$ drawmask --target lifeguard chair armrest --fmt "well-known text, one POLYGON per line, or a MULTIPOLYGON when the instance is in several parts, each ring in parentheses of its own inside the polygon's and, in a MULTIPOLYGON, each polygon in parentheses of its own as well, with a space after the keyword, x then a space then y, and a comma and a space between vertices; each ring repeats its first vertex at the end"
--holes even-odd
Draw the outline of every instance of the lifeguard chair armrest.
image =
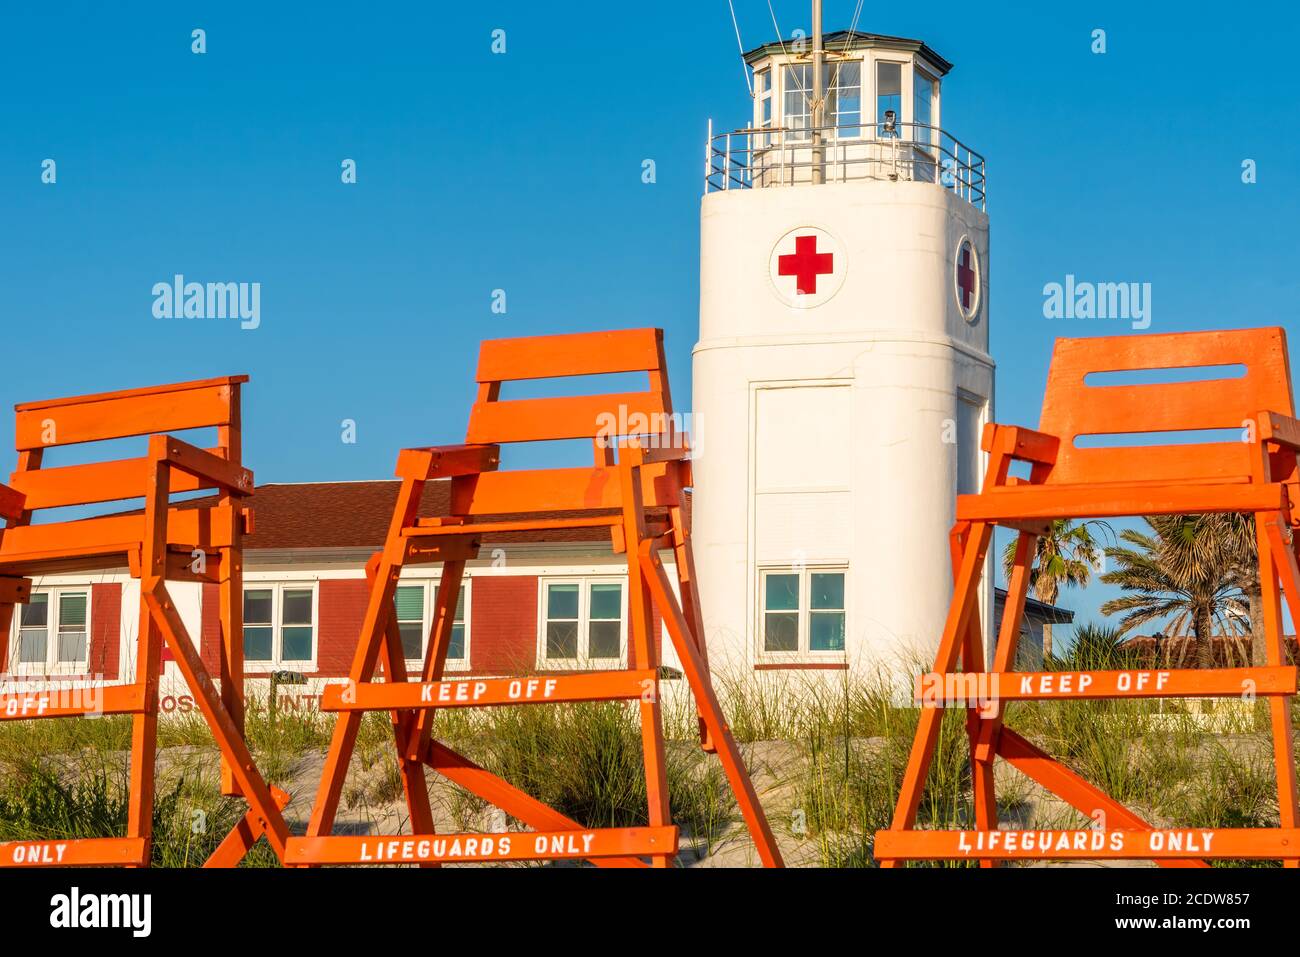
POLYGON ((23 514, 26 497, 23 493, 3 483, 0 483, 0 516, 12 520, 17 521, 23 514))
POLYGON ((1283 445, 1295 450, 1300 450, 1300 421, 1284 414, 1268 411, 1258 413, 1260 441, 1265 442, 1272 442, 1283 445))
POLYGON ((1061 440, 1056 436, 1023 427, 989 423, 984 428, 981 445, 984 451, 991 453, 1000 452, 1014 459, 1048 465, 1055 465, 1061 440))
POLYGON ((164 461, 198 478, 206 480, 236 495, 252 495, 254 486, 253 471, 169 435, 155 434, 150 437, 149 448, 150 457, 157 461, 164 461))
POLYGON ((690 449, 685 447, 676 447, 662 448, 634 446, 626 446, 621 454, 625 454, 630 451, 638 460, 638 464, 649 464, 685 460, 690 458, 690 449))
POLYGON ((477 474, 487 471, 496 471, 500 461, 500 447, 495 444, 463 444, 403 449, 399 453, 395 474, 399 477, 419 480, 477 474))

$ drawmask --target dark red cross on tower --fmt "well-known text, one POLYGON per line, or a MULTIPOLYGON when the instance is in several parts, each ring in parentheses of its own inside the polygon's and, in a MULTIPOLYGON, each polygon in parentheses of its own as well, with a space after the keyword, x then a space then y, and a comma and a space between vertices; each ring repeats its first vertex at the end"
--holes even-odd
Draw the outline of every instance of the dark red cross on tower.
POLYGON ((833 253, 817 253, 817 237, 813 235, 795 237, 795 253, 778 256, 778 274, 782 276, 795 276, 798 294, 817 294, 817 276, 833 273, 833 253))
POLYGON ((972 307, 976 276, 971 263, 971 248, 969 244, 963 244, 961 248, 956 269, 962 309, 968 312, 972 307))

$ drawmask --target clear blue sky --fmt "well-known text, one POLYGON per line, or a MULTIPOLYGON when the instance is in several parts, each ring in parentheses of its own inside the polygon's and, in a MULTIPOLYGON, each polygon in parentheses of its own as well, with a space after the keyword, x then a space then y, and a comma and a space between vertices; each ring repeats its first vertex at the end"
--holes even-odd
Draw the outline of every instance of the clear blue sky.
MULTIPOLYGON (((459 440, 470 398, 469 375, 480 338, 618 326, 663 325, 679 405, 687 405, 698 307, 697 219, 706 121, 733 128, 748 122, 748 102, 726 0, 646 4, 447 4, 85 3, 8 5, 0 33, 0 225, 0 308, 9 356, 0 402, 237 372, 253 375, 246 397, 246 455, 260 482, 385 477, 400 446, 459 440), (174 276, 262 283, 261 328, 242 331, 234 321, 153 319, 151 286, 174 276), (342 159, 357 160, 358 184, 340 183, 342 159), (191 54, 191 29, 206 29, 208 53, 191 54), (343 418, 358 422, 358 444, 339 441, 343 418), (57 185, 40 183, 43 159, 57 160, 57 185), (490 312, 494 288, 507 290, 508 314, 490 312), (490 32, 505 29, 508 53, 492 55, 490 32), (657 161, 657 184, 640 182, 644 158, 657 161)), ((1295 60, 1300 18, 1291 4, 1255 3, 1239 10, 1168 3, 866 5, 859 29, 922 38, 956 65, 944 84, 944 126, 989 157, 990 304, 999 419, 1035 424, 1053 336, 1122 331, 1094 320, 1044 320, 1041 287, 1064 277, 1153 283, 1153 332, 1270 323, 1297 329, 1300 136, 1295 60), (1241 184, 1241 161, 1258 162, 1258 184, 1241 184), (1092 29, 1107 30, 1107 53, 1090 52, 1092 29)), ((747 48, 776 37, 765 1, 735 0, 747 48)), ((774 3, 782 33, 809 26, 808 2, 774 3)), ((847 28, 854 2, 827 2, 826 29, 847 28)), ((1063 597, 1087 617, 1100 593, 1063 597)), ((10 448, 11 419, 0 417, 0 444, 10 448)))

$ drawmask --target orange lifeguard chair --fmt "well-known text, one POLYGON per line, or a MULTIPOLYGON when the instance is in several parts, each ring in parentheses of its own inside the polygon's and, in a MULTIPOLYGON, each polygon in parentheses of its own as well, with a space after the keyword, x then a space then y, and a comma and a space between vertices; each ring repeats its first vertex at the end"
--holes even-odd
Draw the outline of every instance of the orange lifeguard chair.
POLYGON ((159 681, 163 642, 169 647, 222 753, 222 793, 245 796, 251 809, 211 855, 205 866, 234 866, 262 834, 281 858, 288 832, 280 811, 289 796, 263 782, 243 739, 242 538, 252 513, 241 504, 253 492, 253 474, 241 464, 240 386, 248 376, 226 377, 16 405, 18 466, 7 485, 0 485, 0 511, 7 523, 0 535, 0 671, 8 673, 8 641, 14 606, 30 599, 30 576, 125 564, 140 582, 141 599, 134 683, 97 688, 94 697, 46 683, 41 690, 0 694, 0 720, 131 714, 133 721, 128 822, 126 836, 70 840, 0 842, 0 866, 147 865, 151 855, 159 681), (219 584, 221 637, 218 692, 168 593, 167 581, 210 582, 219 584), (47 449, 149 435, 145 457, 43 468, 47 449), (33 511, 137 499, 145 499, 142 512, 32 524, 33 511), (205 450, 163 433, 214 427, 217 446, 205 450), (196 504, 171 503, 171 494, 215 489, 215 501, 196 504))
POLYGON ((464 445, 406 449, 398 455, 396 473, 402 481, 384 549, 369 563, 370 595, 348 684, 326 687, 320 707, 340 712, 306 837, 290 837, 286 865, 382 863, 435 865, 477 861, 584 859, 607 866, 667 866, 677 851, 677 829, 670 820, 660 709, 658 650, 652 634, 652 607, 660 612, 697 703, 704 746, 717 751, 764 865, 780 866, 779 851, 710 683, 695 587, 690 541, 683 515, 683 488, 690 485, 688 453, 674 426, 660 329, 633 330, 488 341, 481 345, 477 375, 478 390, 464 445), (629 596, 628 669, 444 681, 444 667, 466 561, 477 555, 482 534, 507 531, 552 531, 581 527, 607 527, 616 550, 626 554, 629 596), (638 701, 649 806, 647 827, 585 828, 433 739, 433 719, 437 709, 602 700, 638 701), (412 833, 404 836, 338 836, 330 834, 363 712, 390 710, 412 833), (419 562, 443 562, 422 675, 408 681, 394 610, 394 593, 403 566, 419 562), (434 835, 424 771, 425 765, 535 830, 524 832, 434 835), (649 374, 649 390, 622 394, 502 400, 501 384, 522 380, 637 372, 649 374), (498 472, 500 446, 509 442, 591 439, 595 463, 587 467, 498 472), (451 517, 418 518, 418 508, 425 485, 432 479, 451 479, 451 517), (678 603, 658 553, 673 549, 681 599, 678 603), (377 662, 382 664, 385 683, 374 683, 377 662))
POLYGON ((986 426, 982 445, 990 457, 981 493, 959 496, 952 538, 955 589, 932 673, 919 678, 920 720, 891 827, 876 833, 874 855, 886 867, 911 859, 978 859, 984 867, 1006 859, 1152 859, 1165 866, 1206 866, 1207 858, 1280 859, 1289 867, 1300 865, 1296 770, 1292 743, 1291 698, 1297 691, 1296 668, 1286 663, 1280 594, 1284 593, 1293 620, 1300 624, 1300 579, 1294 530, 1300 522, 1297 471, 1300 430, 1294 411, 1285 335, 1280 327, 1234 331, 1057 340, 1051 365, 1039 431, 993 424, 986 426), (1252 513, 1256 521, 1268 667, 1011 674, 1037 540, 1052 520, 1214 512, 1252 513), (1268 697, 1280 812, 1280 828, 1226 829, 1156 828, 1002 723, 1007 701, 1095 698, 1250 697, 1268 697), (971 749, 975 830, 957 831, 913 829, 945 705, 966 706, 971 749), (999 831, 992 766, 996 755, 1098 822, 1094 830, 999 831), (986 673, 977 609, 977 588, 995 524, 1019 531, 992 671, 986 673), (1087 378, 1108 372, 1234 366, 1246 369, 1240 378, 1143 384, 1101 384, 1087 378), (1080 437, 1239 429, 1241 440, 1120 447, 1079 446, 1080 437), (1015 461, 1030 463, 1028 480, 1008 475, 1015 461))

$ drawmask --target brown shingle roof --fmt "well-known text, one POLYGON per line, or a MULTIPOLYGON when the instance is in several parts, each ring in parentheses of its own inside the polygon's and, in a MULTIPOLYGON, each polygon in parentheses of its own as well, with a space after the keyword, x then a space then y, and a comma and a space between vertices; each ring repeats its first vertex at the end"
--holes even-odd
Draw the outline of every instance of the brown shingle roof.
MULTIPOLYGON (((254 533, 245 539, 246 548, 255 549, 340 548, 356 547, 377 548, 383 545, 400 485, 398 480, 271 484, 256 487, 251 502, 254 514, 254 533)), ((609 532, 602 528, 578 528, 533 532, 501 533, 484 536, 484 542, 578 542, 609 543, 609 532)), ((419 513, 422 518, 449 514, 450 482, 443 480, 426 484, 419 513)))

